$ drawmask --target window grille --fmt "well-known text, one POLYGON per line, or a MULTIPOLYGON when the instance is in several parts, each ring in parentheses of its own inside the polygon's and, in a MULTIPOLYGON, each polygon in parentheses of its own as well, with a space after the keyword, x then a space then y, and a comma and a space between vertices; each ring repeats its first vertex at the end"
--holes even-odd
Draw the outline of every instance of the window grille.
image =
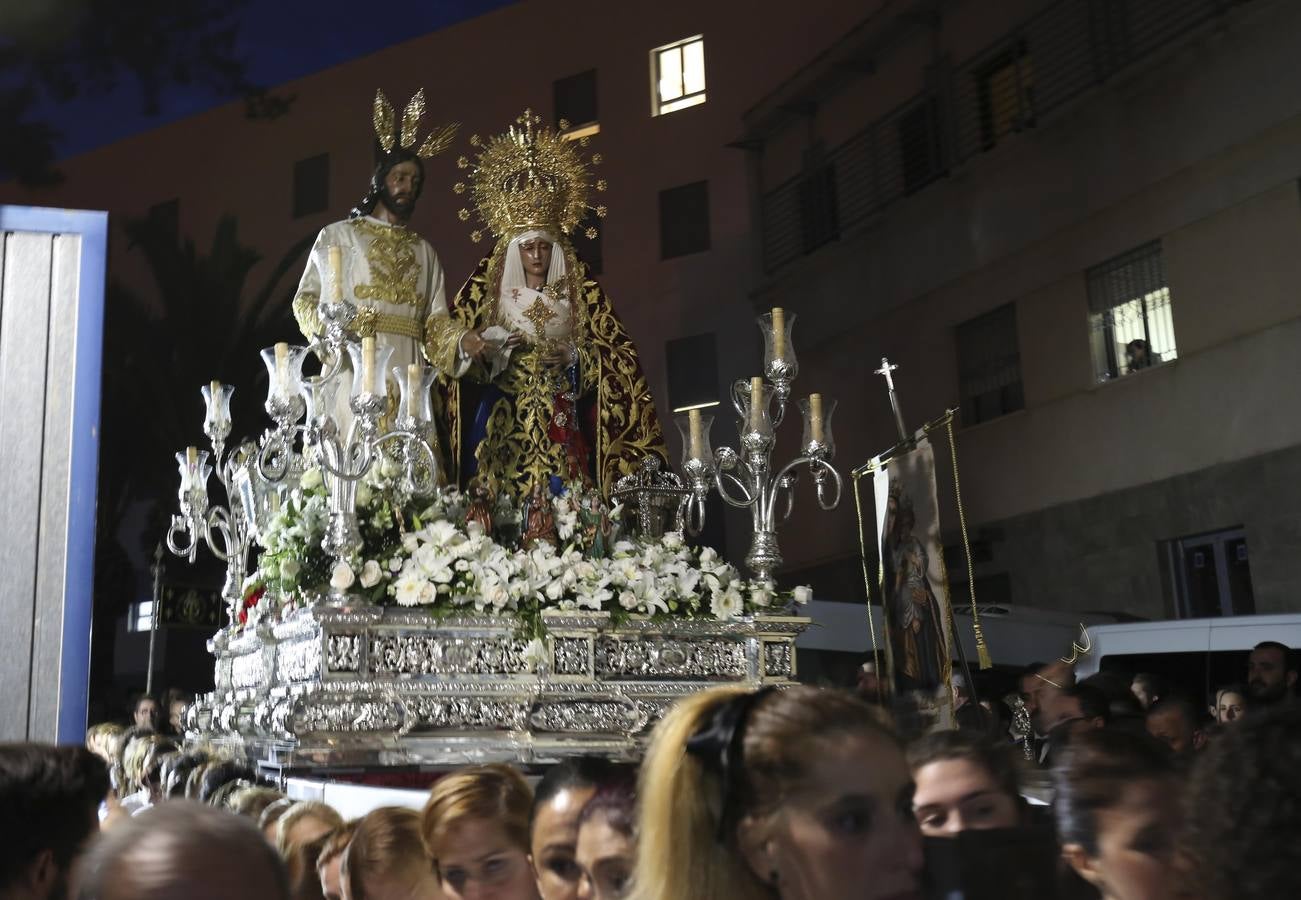
POLYGON ((799 205, 803 252, 808 253, 822 245, 838 238, 839 234, 835 169, 834 165, 822 165, 801 180, 799 188, 799 205))
POLYGON ((1015 305, 1011 303, 959 325, 956 330, 960 399, 963 424, 970 426, 1025 408, 1016 322, 1015 305))
POLYGON ((703 37, 698 35, 651 51, 652 75, 652 114, 658 116, 703 103, 706 101, 704 47, 703 37))
POLYGON ((1120 255, 1088 270, 1086 274, 1091 343, 1096 379, 1103 382, 1177 358, 1172 309, 1172 298, 1168 287, 1160 242, 1156 241, 1120 255))

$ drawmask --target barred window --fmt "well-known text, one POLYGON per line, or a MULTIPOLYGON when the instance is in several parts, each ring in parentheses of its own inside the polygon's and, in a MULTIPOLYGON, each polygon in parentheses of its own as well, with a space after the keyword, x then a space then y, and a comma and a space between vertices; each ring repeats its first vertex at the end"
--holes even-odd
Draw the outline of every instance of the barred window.
POLYGON ((960 397, 963 425, 975 425, 1024 408, 1024 398, 1014 303, 1010 303, 959 325, 956 331, 960 397))
POLYGON ((1092 356, 1097 380, 1103 382, 1169 361, 1177 358, 1172 309, 1172 300, 1166 278, 1160 241, 1154 241, 1116 257, 1086 271, 1092 356))
POLYGON ((978 101, 982 149, 989 149, 1009 134, 1019 131, 1034 124, 1033 92, 1034 76, 1033 62, 1027 50, 1026 42, 1022 39, 1014 42, 975 70, 978 83, 978 101))

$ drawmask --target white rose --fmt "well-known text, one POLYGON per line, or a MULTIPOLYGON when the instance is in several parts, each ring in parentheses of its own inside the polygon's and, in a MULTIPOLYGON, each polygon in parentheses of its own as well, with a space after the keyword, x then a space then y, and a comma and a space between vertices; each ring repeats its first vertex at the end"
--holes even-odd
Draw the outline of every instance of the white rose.
POLYGON ((341 592, 345 591, 352 587, 356 580, 354 571, 350 565, 345 561, 341 561, 334 566, 331 575, 330 585, 333 590, 341 592))
POLYGON ((304 490, 312 490, 323 485, 323 475, 321 470, 316 467, 312 467, 305 470, 300 478, 300 487, 304 490))
POLYGON ((401 474, 402 470, 401 464, 397 461, 386 455, 382 457, 379 468, 380 475, 385 478, 393 478, 401 474))
POLYGON ((394 557, 388 561, 388 567, 391 572, 396 573, 400 571, 402 567, 402 561, 400 557, 394 557))
POLYGON ((632 610, 638 608, 639 600, 633 591, 625 590, 619 593, 618 600, 620 606, 627 610, 632 610))
POLYGON ((434 603, 437 598, 437 588, 432 582, 426 581, 421 586, 419 597, 419 603, 423 605, 429 605, 434 603))
POLYGON ((773 595, 766 588, 760 587, 755 587, 751 593, 751 603, 757 607, 767 607, 770 603, 773 595))
POLYGON ((356 486, 355 493, 355 499, 357 506, 364 507, 369 505, 373 497, 373 493, 370 487, 364 483, 360 483, 356 486))
POLYGON ((564 596, 565 588, 563 581, 559 580, 549 582, 545 589, 545 593, 548 599, 552 601, 558 601, 564 596))
POLYGON ((663 547, 669 550, 675 551, 683 547, 684 541, 682 533, 678 531, 669 531, 664 534, 662 540, 663 547))
POLYGON ((359 580, 362 588, 370 588, 378 584, 383 575, 382 569, 377 561, 373 560, 368 560, 364 564, 359 580))
POLYGON ((802 605, 806 605, 812 600, 813 594, 813 590, 811 586, 797 586, 793 592, 793 598, 796 604, 802 605))
POLYGON ((287 558, 281 561, 279 568, 279 575, 282 580, 291 581, 295 579, 299 573, 300 569, 300 563, 295 559, 291 558, 287 558))

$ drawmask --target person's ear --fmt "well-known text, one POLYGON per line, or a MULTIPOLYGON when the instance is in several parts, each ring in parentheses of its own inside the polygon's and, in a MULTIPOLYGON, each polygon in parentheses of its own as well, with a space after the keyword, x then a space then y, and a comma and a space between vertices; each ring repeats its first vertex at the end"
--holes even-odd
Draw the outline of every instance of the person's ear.
POLYGON ((1089 855, 1080 844, 1069 843, 1062 846, 1062 856, 1074 871, 1082 878, 1101 892, 1103 886, 1101 876, 1097 868, 1097 860, 1089 855))
POLYGON ((59 879, 59 872, 54 858, 53 849, 45 848, 38 853, 28 866, 26 876, 27 883, 34 896, 45 897, 50 895, 59 879))
POLYGON ((777 879, 776 850, 775 843, 772 839, 769 819, 747 815, 737 825, 737 842, 741 855, 754 875, 758 880, 770 885, 777 879))

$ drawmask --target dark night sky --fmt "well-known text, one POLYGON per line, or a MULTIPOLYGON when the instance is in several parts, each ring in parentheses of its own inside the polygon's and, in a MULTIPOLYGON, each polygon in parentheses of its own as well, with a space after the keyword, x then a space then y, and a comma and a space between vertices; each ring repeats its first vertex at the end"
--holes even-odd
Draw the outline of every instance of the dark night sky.
MULTIPOLYGON (((270 88, 510 4, 514 0, 423 0, 391 4, 376 4, 347 0, 248 0, 240 18, 239 50, 252 81, 270 88)), ((56 149, 62 159, 237 99, 208 90, 174 87, 164 94, 159 115, 144 114, 137 87, 129 81, 118 86, 108 97, 80 97, 66 104, 46 104, 41 110, 42 117, 64 134, 56 149)))

